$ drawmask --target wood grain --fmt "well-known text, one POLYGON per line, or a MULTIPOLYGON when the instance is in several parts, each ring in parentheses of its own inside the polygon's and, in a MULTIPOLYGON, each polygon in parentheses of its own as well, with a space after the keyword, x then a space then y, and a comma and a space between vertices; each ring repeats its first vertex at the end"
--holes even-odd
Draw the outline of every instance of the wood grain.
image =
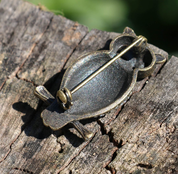
MULTIPOLYGON (((122 107, 116 108, 102 118, 90 119, 81 122, 89 129, 94 132, 94 138, 84 142, 76 130, 70 127, 70 125, 59 131, 54 131, 44 126, 40 117, 41 111, 47 107, 34 96, 33 91, 36 85, 45 85, 50 92, 54 95, 59 87, 63 73, 68 66, 73 62, 77 60, 80 55, 88 52, 103 49, 108 50, 110 41, 119 34, 104 31, 94 30, 88 31, 87 27, 81 25, 76 22, 71 21, 61 16, 56 16, 49 12, 42 11, 41 9, 21 0, 2 0, 0 4, 0 116, 0 173, 28 173, 35 174, 60 173, 64 174, 79 173, 100 173, 104 174, 119 173, 178 173, 177 148, 178 141, 177 120, 177 93, 178 71, 177 69, 178 61, 176 57, 172 57, 164 67, 158 65, 152 77, 138 82, 134 89, 134 93, 126 104, 122 107)), ((168 54, 164 51, 152 45, 148 45, 153 49, 156 54, 161 54, 167 58, 168 54)))

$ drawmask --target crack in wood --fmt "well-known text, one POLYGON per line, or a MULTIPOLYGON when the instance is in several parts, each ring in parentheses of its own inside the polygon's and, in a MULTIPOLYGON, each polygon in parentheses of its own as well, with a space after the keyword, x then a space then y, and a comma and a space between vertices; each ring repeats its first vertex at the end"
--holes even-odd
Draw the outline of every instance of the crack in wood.
POLYGON ((174 110, 172 111, 170 111, 168 115, 161 121, 160 126, 161 128, 162 126, 162 124, 170 117, 173 112, 174 114, 174 110))
POLYGON ((6 159, 11 152, 12 150, 12 146, 19 137, 21 135, 22 131, 15 137, 17 138, 13 138, 15 139, 10 143, 8 152, 6 153, 4 157, 0 160, 0 164, 1 163, 5 160, 6 160, 6 159))
MULTIPOLYGON (((113 143, 114 146, 118 148, 121 148, 123 145, 123 140, 121 139, 119 143, 118 141, 114 139, 114 133, 112 133, 112 128, 108 133, 107 131, 104 124, 99 120, 97 120, 97 122, 100 126, 100 130, 103 136, 104 135, 108 135, 109 139, 110 142, 113 143)), ((122 108, 120 109, 119 110, 118 114, 121 112, 122 108)), ((123 105, 122 107, 124 107, 123 105)))
POLYGON ((111 174, 116 174, 116 169, 112 167, 109 167, 108 165, 104 168, 107 168, 105 169, 111 172, 111 174))
POLYGON ((157 77, 157 75, 161 74, 161 72, 164 67, 167 63, 170 58, 166 58, 167 60, 165 63, 161 64, 161 66, 158 71, 154 76, 153 74, 153 77, 157 77))
POLYGON ((58 169, 56 173, 59 174, 60 174, 60 172, 66 168, 66 167, 70 165, 70 164, 83 150, 93 139, 96 135, 96 132, 93 137, 87 141, 86 141, 84 146, 72 157, 71 156, 70 160, 66 161, 66 162, 59 170, 58 169))
POLYGON ((16 170, 24 172, 30 174, 34 174, 34 173, 30 171, 25 169, 19 168, 15 167, 17 168, 13 168, 12 170, 16 170))
POLYGON ((6 82, 9 78, 7 76, 6 78, 0 87, 0 92, 4 86, 6 83, 6 82))
MULTIPOLYGON (((49 28, 52 22, 53 18, 53 15, 50 20, 49 24, 48 24, 43 32, 44 33, 41 33, 38 39, 32 46, 30 50, 25 59, 19 67, 18 66, 14 72, 12 72, 12 74, 6 77, 4 81, 0 87, 0 91, 1 91, 7 80, 7 79, 11 79, 11 78, 15 77, 19 79, 24 80, 24 81, 32 83, 34 86, 38 86, 32 81, 27 79, 20 78, 18 75, 18 74, 21 70, 24 65, 32 53, 36 46, 39 42, 45 33, 49 28)), ((10 40, 11 40, 11 39, 14 34, 14 32, 12 32, 10 40)))
MULTIPOLYGON (((160 126, 161 128, 162 126, 162 124, 170 117, 172 113, 175 113, 177 108, 178 108, 178 106, 173 109, 175 110, 170 111, 165 118, 161 121, 160 126)), ((176 95, 175 94, 175 96, 176 96, 176 95)))
MULTIPOLYGON (((34 117, 33 116, 30 120, 23 125, 20 132, 16 137, 15 139, 14 137, 14 141, 13 139, 9 145, 9 150, 8 151, 2 159, 0 159, 0 163, 2 163, 5 159, 6 161, 7 156, 8 157, 12 150, 12 146, 20 136, 25 129, 28 124, 32 121, 34 117)), ((42 102, 41 104, 40 102, 36 110, 33 110, 35 111, 31 114, 35 116, 35 113, 37 113, 41 107, 42 106, 42 102)), ((18 79, 21 80, 23 79, 18 79)))
POLYGON ((120 143, 116 142, 113 137, 112 135, 111 139, 109 136, 110 142, 114 143, 112 144, 117 147, 117 148, 113 154, 111 159, 105 167, 106 170, 108 170, 113 174, 117 173, 116 172, 116 169, 113 167, 109 165, 115 160, 115 159, 117 155, 117 150, 123 146, 122 144, 123 142, 124 141, 120 140, 120 143))
POLYGON ((177 154, 173 151, 168 148, 170 147, 167 147, 166 150, 169 151, 169 152, 175 154, 173 155, 177 154))
POLYGON ((113 162, 117 155, 117 150, 119 149, 116 149, 113 154, 111 159, 105 167, 106 170, 108 170, 113 174, 114 174, 116 173, 116 169, 113 167, 108 165, 111 164, 113 162))
MULTIPOLYGON (((35 47, 40 40, 44 34, 44 31, 41 35, 41 36, 37 42, 32 45, 34 46, 32 46, 30 51, 25 60, 21 65, 22 66, 19 66, 17 71, 15 73, 15 77, 20 80, 22 80, 26 82, 31 83, 35 86, 37 86, 37 84, 36 84, 32 81, 24 78, 20 78, 18 75, 18 73, 24 65, 25 63, 32 53, 35 47)), ((8 156, 11 152, 12 150, 12 146, 19 137, 24 130, 27 125, 33 120, 33 116, 32 119, 29 120, 25 125, 21 131, 13 141, 11 142, 9 146, 10 146, 8 151, 4 157, 0 160, 0 163, 4 161, 8 156)), ((85 148, 94 137, 77 153, 79 154, 77 154, 72 158, 70 159, 72 160, 67 163, 66 163, 65 167, 66 167, 71 163, 74 158, 75 160, 75 157, 79 155, 81 151, 85 148)), ((80 40, 79 44, 75 47, 70 55, 67 59, 68 60, 72 55, 75 51, 78 45, 80 44, 87 34, 85 34, 85 36, 80 40)), ((33 174, 34 173, 27 170, 18 168, 14 168, 15 170, 19 170, 27 173, 33 174)), ((9 79, 14 77, 11 75, 7 77, 1 86, 0 89, 1 90, 5 84, 8 78, 9 79)), ((40 105, 39 105, 35 112, 38 112, 38 109, 42 106, 40 105)), ((48 27, 49 29, 50 24, 49 24, 45 31, 46 31, 48 27)), ((67 60, 63 67, 64 68, 67 62, 67 60)), ((63 170, 65 168, 61 168, 61 170, 59 172, 63 170)), ((62 153, 63 150, 62 148, 62 151, 58 152, 61 153, 62 153)), ((58 78, 57 76, 56 79, 58 78)), ((34 113, 33 115, 35 115, 34 113)), ((52 19, 51 20, 52 22, 52 19)))
MULTIPOLYGON (((21 65, 19 69, 18 67, 18 71, 16 72, 16 76, 17 78, 33 84, 34 87, 35 85, 35 87, 39 85, 35 83, 35 82, 28 79, 19 77, 18 73, 19 73, 22 68, 27 60, 29 58, 35 47, 42 37, 47 30, 49 28, 52 21, 53 17, 52 17, 49 24, 45 30, 42 34, 39 40, 35 43, 34 44, 31 49, 31 50, 26 59, 21 65)), ((63 70, 65 67, 68 61, 72 55, 75 51, 76 49, 81 43, 84 39, 88 33, 87 31, 86 33, 81 39, 78 43, 73 49, 70 54, 67 55, 67 58, 63 66, 61 71, 63 71, 63 70)), ((76 30, 78 25, 75 23, 72 27, 72 29, 75 31, 76 30)), ((57 77, 53 80, 55 81, 60 77, 56 76, 57 77)), ((1 87, 0 89, 1 91, 1 87)), ((61 78, 62 80, 62 77, 61 78)))
MULTIPOLYGON (((26 82, 30 83, 34 86, 37 87, 39 85, 36 84, 34 84, 36 83, 28 79, 22 78, 19 77, 18 74, 16 74, 16 78, 20 80, 22 80, 26 82)), ((1 91, 1 87, 0 89, 1 91)))
POLYGON ((9 44, 11 40, 14 35, 14 31, 13 30, 11 34, 10 32, 10 36, 7 42, 7 46, 9 44))
POLYGON ((155 168, 150 164, 139 163, 139 164, 136 165, 140 167, 142 168, 149 169, 155 168))
POLYGON ((18 68, 15 73, 16 76, 21 70, 24 65, 32 53, 36 46, 39 42, 45 33, 49 28, 52 22, 53 18, 53 16, 52 16, 49 23, 46 27, 44 31, 42 32, 44 33, 41 33, 38 39, 32 46, 26 58, 23 62, 18 68))
MULTIPOLYGON (((81 38, 81 40, 78 42, 78 44, 76 44, 76 46, 73 49, 70 54, 67 55, 67 58, 63 66, 63 68, 62 69, 64 69, 70 59, 70 58, 73 54, 76 51, 77 47, 79 47, 80 44, 82 43, 82 41, 85 39, 86 35, 88 34, 88 32, 85 33, 85 35, 81 38)), ((76 23, 74 24, 72 28, 75 28, 73 29, 75 31, 77 28, 76 28, 76 23), (75 30, 74 29, 75 29, 75 30)))
MULTIPOLYGON (((115 146, 118 148, 113 154, 112 158, 108 164, 105 169, 110 171, 113 174, 115 174, 117 170, 113 167, 114 166, 108 165, 111 164, 113 162, 117 155, 117 151, 118 149, 124 147, 122 146, 126 144, 122 142, 124 141, 121 139, 119 143, 118 141, 114 139, 114 132, 113 134, 112 129, 107 133, 105 126, 99 119, 97 122, 100 126, 100 131, 101 129, 102 134, 105 134, 109 136, 109 141, 115 146)), ((125 105, 130 99, 134 94, 140 92, 144 89, 148 82, 151 77, 152 76, 148 77, 147 77, 139 90, 134 91, 121 107, 115 119, 114 120, 118 117, 119 114, 123 109, 125 105)), ((139 163, 137 166, 148 169, 152 169, 154 167, 150 164, 145 164, 139 163)), ((163 68, 165 64, 163 65, 162 65, 161 69, 163 68)), ((167 118, 166 118, 162 121, 164 122, 167 118)), ((156 76, 158 72, 162 70, 159 70, 156 74, 156 76)), ((126 143, 129 143, 127 140, 126 143)))
POLYGON ((109 166, 109 164, 113 162, 117 155, 117 151, 118 149, 123 147, 124 143, 123 145, 123 140, 121 139, 119 143, 118 141, 114 139, 114 133, 112 133, 112 128, 107 134, 107 132, 103 123, 99 120, 97 122, 100 126, 100 130, 103 136, 104 135, 108 135, 109 139, 110 142, 116 147, 118 148, 114 151, 114 152, 111 159, 105 167, 106 170, 108 170, 113 174, 117 173, 116 172, 116 169, 113 167, 109 166))
MULTIPOLYGON (((5 159, 6 161, 6 159, 11 152, 12 150, 12 146, 20 136, 25 129, 28 124, 32 121, 34 117, 32 117, 28 122, 24 124, 22 128, 20 133, 15 137, 17 138, 13 138, 15 139, 9 144, 9 149, 7 153, 5 155, 0 161, 1 164, 5 159)), ((38 112, 38 111, 40 108, 42 104, 39 104, 37 109, 35 110, 33 110, 35 111, 31 114, 35 116, 35 113, 38 112)))
POLYGON ((148 83, 151 76, 150 77, 146 77, 145 79, 145 83, 143 84, 142 84, 141 88, 137 91, 135 91, 132 95, 134 94, 142 91, 148 83))
POLYGON ((126 103, 123 103, 120 107, 120 108, 117 113, 115 119, 112 121, 116 120, 119 115, 124 108, 125 105, 130 99, 133 94, 124 102, 126 103))

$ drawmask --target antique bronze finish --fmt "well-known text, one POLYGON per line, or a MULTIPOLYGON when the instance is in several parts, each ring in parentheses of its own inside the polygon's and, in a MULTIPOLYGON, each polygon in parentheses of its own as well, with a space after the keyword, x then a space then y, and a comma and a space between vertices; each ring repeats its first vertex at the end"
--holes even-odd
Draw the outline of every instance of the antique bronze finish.
POLYGON ((58 102, 65 110, 71 108, 69 107, 73 105, 74 104, 70 101, 72 101, 72 94, 74 93, 95 77, 104 70, 110 65, 123 55, 133 47, 137 44, 139 43, 139 47, 140 47, 142 43, 147 41, 147 39, 146 38, 142 36, 138 36, 138 38, 130 45, 126 48, 120 53, 114 57, 99 69, 88 77, 77 86, 73 89, 70 91, 66 88, 64 88, 58 91, 56 96, 58 100, 57 100, 58 102), (66 107, 66 105, 68 102, 68 107, 66 107), (65 91, 67 92, 64 92, 65 91))
MULTIPOLYGON (((36 96, 37 96, 44 102, 48 105, 52 104, 55 100, 55 97, 50 94, 50 92, 43 86, 37 86, 34 92, 36 96)), ((74 126, 72 127, 75 127, 85 140, 89 139, 90 138, 93 136, 93 133, 85 128, 79 121, 75 121, 75 120, 70 123, 74 126)))
POLYGON ((167 60, 160 55, 155 55, 153 51, 148 47, 146 38, 142 36, 136 36, 132 29, 126 28, 123 33, 111 42, 109 51, 98 51, 81 56, 79 60, 68 68, 65 73, 62 80, 60 89, 57 92, 56 99, 49 93, 45 87, 39 86, 36 88, 35 93, 39 98, 50 106, 42 112, 41 116, 45 125, 50 127, 51 129, 56 130, 60 129, 70 122, 78 131, 84 139, 88 139, 92 137, 93 133, 87 130, 79 121, 80 120, 94 117, 102 115, 119 105, 123 105, 130 96, 137 80, 149 76, 153 71, 156 63, 163 63, 167 60))

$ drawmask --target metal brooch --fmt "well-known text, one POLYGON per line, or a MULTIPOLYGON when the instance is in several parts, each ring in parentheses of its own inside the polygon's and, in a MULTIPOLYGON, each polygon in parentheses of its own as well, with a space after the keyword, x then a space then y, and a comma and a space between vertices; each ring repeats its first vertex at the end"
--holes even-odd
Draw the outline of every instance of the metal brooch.
POLYGON ((104 114, 119 105, 124 104, 133 91, 132 90, 136 83, 137 79, 142 79, 148 76, 153 72, 156 63, 164 63, 166 60, 162 55, 155 55, 153 51, 148 47, 146 38, 142 36, 136 36, 133 30, 127 27, 122 34, 117 37, 111 42, 109 51, 97 51, 86 54, 80 57, 80 59, 67 69, 63 77, 60 88, 57 92, 56 98, 50 94, 44 86, 40 86, 36 87, 35 94, 42 100, 49 105, 41 114, 42 119, 45 126, 49 126, 53 130, 59 130, 70 122, 77 129, 84 139, 88 139, 92 137, 93 133, 85 128, 79 121, 80 120, 96 117, 104 114))

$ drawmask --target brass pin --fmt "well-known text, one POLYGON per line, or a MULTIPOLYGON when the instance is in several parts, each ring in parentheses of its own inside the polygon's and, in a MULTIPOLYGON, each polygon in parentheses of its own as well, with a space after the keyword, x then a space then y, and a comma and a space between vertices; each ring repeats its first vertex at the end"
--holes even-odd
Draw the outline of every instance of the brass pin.
POLYGON ((148 39, 146 39, 146 38, 142 36, 138 36, 138 39, 130 45, 119 54, 113 58, 104 65, 102 67, 92 74, 86 79, 73 89, 71 90, 71 94, 75 93, 75 92, 85 85, 85 84, 91 80, 95 77, 101 72, 114 62, 128 51, 138 43, 141 42, 140 44, 141 44, 148 39))

